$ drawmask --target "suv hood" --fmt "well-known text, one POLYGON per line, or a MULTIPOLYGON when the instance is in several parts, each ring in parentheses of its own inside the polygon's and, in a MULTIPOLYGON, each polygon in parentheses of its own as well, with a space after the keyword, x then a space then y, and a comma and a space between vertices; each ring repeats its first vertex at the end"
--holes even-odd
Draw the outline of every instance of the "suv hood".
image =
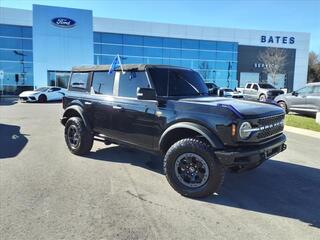
POLYGON ((184 102, 218 107, 228 108, 220 105, 229 105, 239 112, 243 117, 250 118, 262 117, 266 116, 283 114, 284 112, 281 107, 271 104, 259 102, 250 101, 233 99, 233 98, 210 97, 200 97, 196 98, 184 98, 177 101, 184 102))

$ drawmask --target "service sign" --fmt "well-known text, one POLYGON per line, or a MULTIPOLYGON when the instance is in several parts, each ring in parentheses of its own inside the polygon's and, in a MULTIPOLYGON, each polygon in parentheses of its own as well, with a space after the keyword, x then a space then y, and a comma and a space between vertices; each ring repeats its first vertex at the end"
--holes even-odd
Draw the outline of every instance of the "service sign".
POLYGON ((72 19, 65 17, 59 17, 55 18, 51 20, 54 25, 58 27, 67 28, 71 28, 75 26, 76 23, 77 22, 72 19))

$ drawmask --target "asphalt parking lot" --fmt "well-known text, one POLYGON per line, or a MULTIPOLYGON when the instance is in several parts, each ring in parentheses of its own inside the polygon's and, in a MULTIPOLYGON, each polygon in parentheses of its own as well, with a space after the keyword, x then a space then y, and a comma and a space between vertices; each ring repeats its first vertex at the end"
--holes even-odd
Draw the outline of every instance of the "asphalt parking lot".
POLYGON ((37 104, 18 103, 10 101, 0 103, 0 239, 53 239, 224 239, 320 239, 320 139, 287 132, 288 142, 288 149, 265 163, 256 170, 239 174, 228 174, 219 194, 200 200, 188 199, 177 194, 168 184, 163 174, 161 159, 146 153, 113 145, 108 147, 101 143, 95 143, 92 151, 87 157, 79 157, 71 154, 64 143, 63 128, 59 121, 62 111, 60 103, 37 104))

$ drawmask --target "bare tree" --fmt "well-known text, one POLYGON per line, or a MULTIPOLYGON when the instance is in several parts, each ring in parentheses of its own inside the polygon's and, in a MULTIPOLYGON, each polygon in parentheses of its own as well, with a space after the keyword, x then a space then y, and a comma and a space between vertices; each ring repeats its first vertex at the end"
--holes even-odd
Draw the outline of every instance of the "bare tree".
POLYGON ((277 74, 281 74, 284 70, 284 66, 286 65, 287 61, 287 55, 284 49, 274 48, 267 48, 267 49, 259 53, 258 58, 259 61, 263 64, 264 70, 267 74, 270 74, 272 83, 273 85, 277 85, 277 74))
POLYGON ((320 80, 320 54, 316 54, 316 53, 312 51, 309 53, 308 66, 308 82, 319 82, 320 80))

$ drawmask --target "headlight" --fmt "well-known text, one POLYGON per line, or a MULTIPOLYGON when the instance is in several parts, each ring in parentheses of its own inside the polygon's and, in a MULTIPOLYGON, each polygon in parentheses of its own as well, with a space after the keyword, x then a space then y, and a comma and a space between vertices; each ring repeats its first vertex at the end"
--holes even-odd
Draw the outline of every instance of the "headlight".
POLYGON ((248 122, 243 122, 240 126, 239 131, 239 135, 241 139, 245 139, 249 137, 251 133, 251 131, 250 131, 252 128, 251 124, 248 122))

